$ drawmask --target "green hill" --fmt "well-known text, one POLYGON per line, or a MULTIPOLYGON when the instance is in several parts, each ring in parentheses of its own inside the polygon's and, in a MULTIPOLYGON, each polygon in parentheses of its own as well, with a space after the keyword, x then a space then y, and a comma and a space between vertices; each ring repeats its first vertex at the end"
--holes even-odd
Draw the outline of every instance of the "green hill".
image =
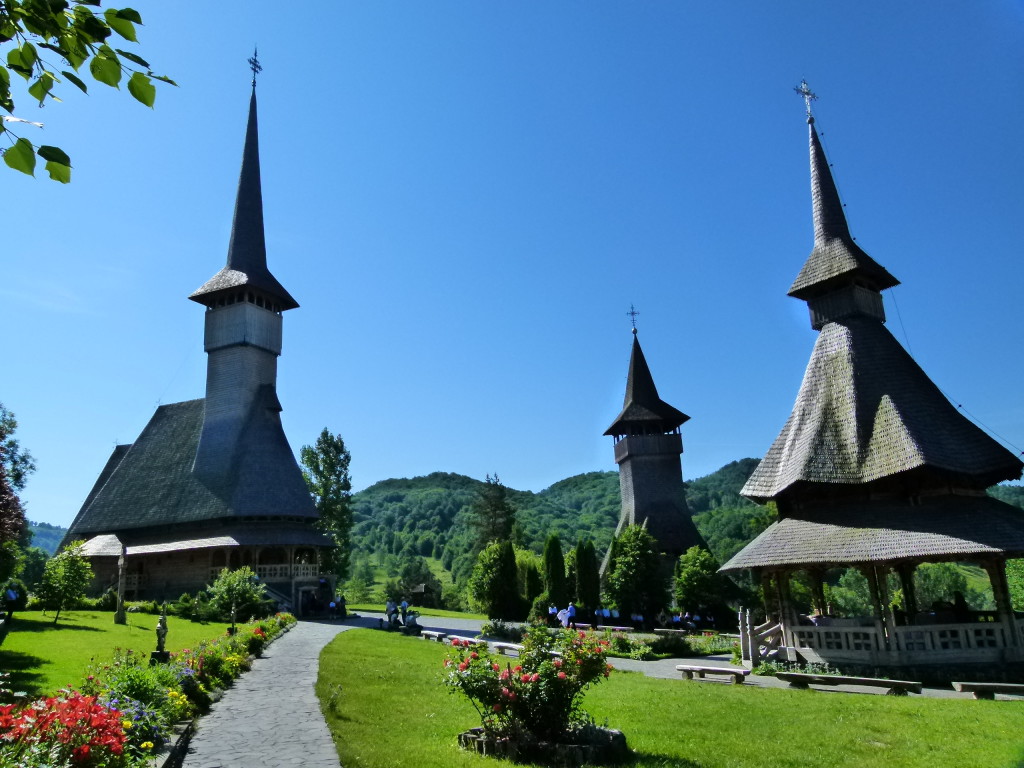
POLYGON ((68 529, 63 527, 43 522, 34 522, 30 520, 28 522, 30 530, 32 534, 31 546, 36 546, 46 551, 49 555, 53 555, 68 529))

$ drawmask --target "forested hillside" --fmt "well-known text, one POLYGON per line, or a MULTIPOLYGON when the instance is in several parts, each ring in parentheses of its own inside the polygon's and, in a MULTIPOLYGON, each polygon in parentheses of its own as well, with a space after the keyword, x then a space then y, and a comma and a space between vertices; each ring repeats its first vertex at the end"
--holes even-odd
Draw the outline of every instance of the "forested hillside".
POLYGON ((47 552, 47 554, 53 555, 67 531, 67 529, 62 527, 43 522, 37 522, 29 521, 29 528, 32 533, 32 537, 31 546, 39 547, 47 552))

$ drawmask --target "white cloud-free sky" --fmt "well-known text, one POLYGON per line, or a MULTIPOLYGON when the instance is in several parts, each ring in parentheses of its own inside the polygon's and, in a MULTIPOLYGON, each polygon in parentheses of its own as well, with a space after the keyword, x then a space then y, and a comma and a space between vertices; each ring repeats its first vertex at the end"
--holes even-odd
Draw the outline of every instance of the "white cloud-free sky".
POLYGON ((814 113, 860 246, 904 283, 885 294, 890 328, 949 396, 1017 452, 1024 447, 1021 244, 1024 240, 1024 2, 1008 0, 975 3, 667 2, 205 2, 135 3, 145 21, 136 50, 181 87, 160 87, 154 111, 98 83, 40 111, 22 98, 18 116, 47 123, 32 139, 64 147, 75 164, 70 186, 3 172, 2 298, 6 341, 0 400, 19 417, 19 437, 39 463, 23 495, 30 518, 67 525, 117 442, 131 442, 159 405, 204 394, 203 308, 185 298, 224 265, 249 96, 248 58, 257 43, 264 69, 257 88, 269 267, 302 306, 286 314, 279 383, 285 428, 295 451, 327 426, 347 440, 357 490, 382 479, 448 470, 481 478, 496 471, 510 487, 537 490, 579 472, 614 469, 611 440, 601 435, 620 409, 631 339, 627 309, 636 305, 640 338, 662 398, 693 417, 683 428, 685 478, 700 477, 737 458, 763 455, 789 413, 814 340, 805 305, 784 295, 812 246, 804 104, 792 89, 805 77, 819 97, 814 113))

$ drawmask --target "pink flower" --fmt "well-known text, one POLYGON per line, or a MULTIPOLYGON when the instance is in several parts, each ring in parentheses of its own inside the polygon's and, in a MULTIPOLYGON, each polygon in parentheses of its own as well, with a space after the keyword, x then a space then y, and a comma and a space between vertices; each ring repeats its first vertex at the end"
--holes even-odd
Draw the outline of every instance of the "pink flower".
POLYGON ((566 679, 566 673, 561 671, 558 673, 558 677, 561 681, 566 679))
POLYGON ((465 671, 468 667, 468 663, 464 661, 463 660, 458 666, 459 671, 465 671))
POLYGON ((503 680, 507 680, 511 677, 511 673, 507 669, 502 671, 499 675, 499 679, 503 680))
POLYGON ((520 678, 521 682, 530 682, 531 678, 530 674, 526 673, 523 673, 520 678))
POLYGON ((563 661, 560 659, 555 659, 553 662, 553 666, 556 668, 560 668, 563 664, 563 661))
POLYGON ((492 669, 497 672, 500 668, 499 664, 495 663, 492 663, 492 669))
POLYGON ((534 673, 531 678, 531 682, 535 682, 539 681, 540 677, 539 673, 534 673))
POLYGON ((473 651, 472 653, 471 651, 470 657, 473 659, 477 659, 479 658, 479 654, 477 652, 473 651))
POLYGON ((515 672, 521 672, 522 668, 522 666, 520 665, 518 665, 513 668, 514 673, 515 672))

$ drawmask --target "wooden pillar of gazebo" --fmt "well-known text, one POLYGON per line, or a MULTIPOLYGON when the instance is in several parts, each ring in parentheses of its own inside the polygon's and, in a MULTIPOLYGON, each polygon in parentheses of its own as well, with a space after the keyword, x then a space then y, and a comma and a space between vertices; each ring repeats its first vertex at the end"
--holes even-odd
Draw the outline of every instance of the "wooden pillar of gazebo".
POLYGON ((1006 576, 1006 558, 997 559, 984 561, 982 564, 989 576, 998 613, 1002 622, 1007 626, 1010 637, 1009 641, 1012 646, 1017 647, 1023 644, 1013 608, 1006 576))
POLYGON ((869 594, 871 599, 876 628, 880 634, 884 637, 885 629, 884 614, 882 606, 877 575, 874 565, 870 562, 859 566, 859 568, 868 580, 869 594))
POLYGON ((812 596, 813 606, 816 612, 821 615, 826 615, 828 612, 824 592, 824 571, 820 568, 813 568, 808 571, 811 580, 812 588, 812 596))
POLYGON ((917 603, 916 590, 914 579, 914 574, 916 567, 916 563, 901 563, 896 569, 900 579, 903 596, 903 608, 906 614, 907 624, 912 623, 918 609, 917 603))

